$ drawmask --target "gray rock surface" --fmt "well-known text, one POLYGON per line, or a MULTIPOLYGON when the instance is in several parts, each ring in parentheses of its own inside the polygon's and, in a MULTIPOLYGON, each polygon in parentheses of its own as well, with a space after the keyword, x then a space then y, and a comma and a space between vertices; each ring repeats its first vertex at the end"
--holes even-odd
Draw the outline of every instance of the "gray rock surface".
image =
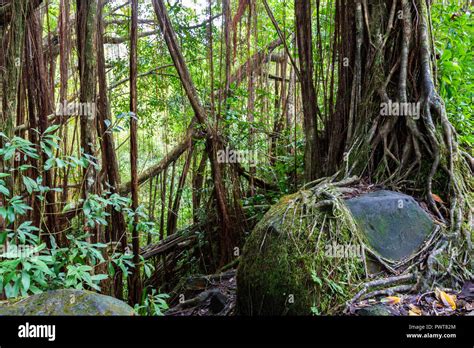
POLYGON ((102 315, 107 316, 117 315, 128 316, 134 315, 133 308, 124 302, 112 297, 99 294, 90 291, 70 289, 61 289, 30 296, 15 302, 0 302, 0 315, 15 315, 19 316, 26 315, 40 316, 69 315, 94 316, 98 316, 102 315))
POLYGON ((395 314, 387 307, 380 304, 377 305, 375 305, 359 309, 356 313, 357 315, 362 316, 391 316, 395 314))
POLYGON ((346 200, 346 204, 365 235, 372 248, 383 257, 395 261, 403 259, 411 255, 417 251, 427 237, 434 229, 434 222, 430 217, 418 204, 411 196, 396 192, 384 190, 380 190, 362 195, 358 197, 346 200))

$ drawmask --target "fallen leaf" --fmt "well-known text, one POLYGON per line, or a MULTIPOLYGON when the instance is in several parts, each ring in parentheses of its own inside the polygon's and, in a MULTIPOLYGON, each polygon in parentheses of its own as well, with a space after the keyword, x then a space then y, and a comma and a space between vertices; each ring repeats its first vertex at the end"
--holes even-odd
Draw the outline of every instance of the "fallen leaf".
POLYGON ((409 304, 410 309, 409 311, 409 315, 414 316, 418 316, 422 315, 422 312, 420 308, 413 304, 409 304))
POLYGON ((389 304, 396 304, 400 303, 401 299, 400 297, 394 296, 389 296, 385 298, 381 300, 381 302, 389 304))
POLYGON ((451 309, 455 310, 456 308, 455 296, 447 294, 447 293, 437 288, 435 291, 437 298, 447 307, 451 307, 451 309))
POLYGON ((444 203, 444 201, 440 198, 441 197, 433 193, 431 195, 434 200, 435 201, 439 203, 444 203))

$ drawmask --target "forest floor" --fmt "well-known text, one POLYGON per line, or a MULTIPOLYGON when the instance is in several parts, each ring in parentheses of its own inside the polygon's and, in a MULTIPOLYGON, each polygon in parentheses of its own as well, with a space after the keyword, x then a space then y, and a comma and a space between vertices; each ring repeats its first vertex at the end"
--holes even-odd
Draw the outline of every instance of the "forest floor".
MULTIPOLYGON (((474 315, 474 282, 466 282, 460 292, 455 292, 448 289, 431 291, 423 293, 383 297, 361 301, 353 304, 348 308, 347 315, 381 315, 404 316, 455 316, 474 315)), ((218 275, 189 277, 185 286, 186 292, 190 298, 169 309, 165 315, 172 316, 231 316, 236 314, 236 270, 230 270, 218 275)))
POLYGON ((433 291, 428 291, 423 293, 381 297, 377 299, 370 299, 358 302, 349 306, 348 315, 382 315, 405 316, 470 316, 474 315, 474 283, 470 282, 466 282, 461 291, 457 292, 450 289, 444 289, 442 290, 437 288, 433 291))
POLYGON ((233 269, 217 275, 189 277, 184 287, 185 298, 190 298, 190 299, 182 301, 170 309, 164 314, 170 316, 226 316, 235 315, 236 301, 236 292, 237 288, 236 279, 236 270, 233 269))

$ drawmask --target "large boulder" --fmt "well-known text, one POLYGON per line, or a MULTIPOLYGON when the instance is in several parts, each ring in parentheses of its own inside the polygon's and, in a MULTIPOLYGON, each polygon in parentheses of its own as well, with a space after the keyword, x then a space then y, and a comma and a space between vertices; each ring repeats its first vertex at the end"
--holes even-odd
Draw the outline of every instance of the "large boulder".
POLYGON ((279 203, 272 207, 251 233, 244 247, 237 275, 237 302, 239 315, 282 315, 335 314, 340 312, 344 305, 357 291, 357 286, 365 279, 364 262, 364 254, 350 251, 362 251, 361 244, 388 260, 397 261, 408 257, 418 250, 427 236, 433 229, 433 222, 411 196, 385 190, 364 194, 348 200, 343 199, 340 191, 333 187, 327 187, 318 192, 307 190, 282 198, 279 203))
POLYGON ((335 207, 321 206, 322 201, 314 201, 314 195, 308 191, 301 191, 295 194, 284 197, 265 214, 248 237, 240 260, 237 275, 237 310, 239 315, 310 315, 314 313, 335 313, 337 304, 347 300, 347 289, 353 287, 361 280, 359 274, 363 273, 363 261, 359 258, 338 259, 326 257, 326 246, 333 242, 343 245, 356 244, 346 220, 341 218, 342 214, 350 214, 342 203, 335 207), (338 225, 339 233, 334 230, 338 225))
POLYGON ((0 315, 10 315, 21 316, 25 315, 40 316, 72 315, 89 316, 110 316, 114 315, 129 316, 134 315, 133 308, 124 302, 112 297, 99 294, 90 291, 70 289, 62 289, 42 293, 30 296, 24 299, 17 301, 0 302, 0 315))
POLYGON ((384 190, 374 191, 346 201, 348 207, 367 239, 368 244, 381 256, 392 261, 399 261, 412 255, 421 245, 429 234, 433 231, 434 225, 433 221, 411 196, 396 192, 384 190))

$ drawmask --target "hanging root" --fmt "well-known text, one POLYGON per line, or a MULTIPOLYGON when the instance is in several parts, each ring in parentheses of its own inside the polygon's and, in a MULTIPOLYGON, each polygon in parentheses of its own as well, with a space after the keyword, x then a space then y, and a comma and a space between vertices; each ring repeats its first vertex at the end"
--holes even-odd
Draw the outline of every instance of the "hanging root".
MULTIPOLYGON (((270 211, 260 223, 265 226, 258 247, 260 254, 264 253, 269 244, 275 243, 288 249, 288 263, 297 262, 299 269, 294 272, 304 272, 308 278, 310 287, 315 289, 310 292, 314 303, 320 313, 330 313, 336 311, 336 307, 352 296, 355 288, 362 280, 364 276, 364 267, 363 258, 357 252, 352 255, 336 255, 335 245, 344 246, 349 250, 357 251, 357 247, 364 248, 363 238, 351 214, 344 203, 343 195, 354 190, 351 185, 358 183, 359 179, 354 176, 337 182, 330 178, 326 178, 306 185, 306 189, 285 198, 270 211)), ((299 286, 309 286, 303 284, 299 286)))
MULTIPOLYGON (((396 262, 382 257, 372 249, 364 237, 344 202, 344 194, 355 191, 351 185, 359 183, 359 178, 354 177, 331 183, 330 179, 319 180, 317 184, 292 196, 284 207, 284 211, 277 212, 273 217, 278 219, 279 230, 293 243, 300 256, 304 256, 309 252, 318 253, 312 271, 319 278, 329 277, 330 281, 341 284, 352 284, 352 289, 345 288, 345 300, 354 294, 354 289, 362 287, 360 291, 346 303, 350 304, 359 299, 372 297, 400 292, 408 292, 423 286, 414 282, 419 271, 419 266, 429 257, 434 258, 433 252, 442 237, 440 225, 436 225, 430 236, 416 253, 405 259, 396 262), (343 258, 329 258, 321 250, 334 243, 339 245, 356 243, 361 246, 363 251, 358 260, 343 258), (363 283, 364 279, 363 274, 368 274, 366 260, 367 254, 387 270, 378 275, 378 279, 363 283), (339 270, 348 270, 349 276, 343 275, 339 270)), ((323 308, 328 308, 329 303, 324 303, 324 298, 319 298, 317 302, 323 300, 323 308)), ((264 237, 261 247, 266 242, 264 237)), ((327 287, 326 292, 331 290, 327 287)))
POLYGON ((427 22, 429 11, 425 2, 420 0, 422 13, 419 31, 421 50, 421 64, 423 81, 424 115, 423 119, 427 128, 433 152, 433 164, 426 183, 427 187, 427 193, 426 197, 431 209, 439 216, 441 215, 432 195, 433 179, 438 169, 441 154, 446 158, 446 162, 443 166, 448 178, 449 200, 450 207, 449 214, 449 228, 446 238, 450 241, 456 241, 455 246, 451 243, 448 244, 444 243, 431 254, 428 260, 428 279, 435 283, 439 274, 446 274, 447 268, 454 278, 460 280, 465 279, 466 272, 470 265, 469 260, 472 256, 472 242, 470 233, 469 218, 472 207, 469 195, 472 190, 472 175, 469 174, 470 170, 469 165, 459 151, 455 138, 455 130, 448 120, 444 104, 442 100, 435 90, 430 62, 430 43, 429 28, 427 22), (437 262, 442 270, 438 273, 433 270, 433 263, 437 260, 437 256, 444 257, 449 260, 457 260, 443 263, 437 262), (434 124, 433 115, 441 126, 439 141, 434 124))
POLYGON ((395 265, 389 263, 386 269, 393 274, 406 271, 406 267, 411 270, 419 266, 424 267, 422 287, 431 287, 440 282, 448 283, 451 288, 471 277, 473 246, 472 238, 473 224, 472 214, 474 161, 472 157, 458 148, 455 130, 449 121, 443 101, 436 91, 433 74, 433 47, 427 2, 422 0, 417 1, 403 0, 389 10, 393 13, 395 6, 400 6, 403 15, 397 24, 390 25, 392 15, 389 15, 385 38, 378 42, 375 35, 375 45, 369 46, 367 60, 371 62, 372 75, 366 77, 366 84, 378 83, 378 99, 368 94, 362 101, 374 109, 379 101, 388 102, 393 95, 396 102, 405 103, 415 96, 419 98, 420 118, 406 117, 384 117, 378 114, 372 118, 373 124, 368 133, 355 134, 351 145, 346 152, 350 157, 345 165, 348 173, 367 175, 375 182, 397 190, 420 193, 430 210, 441 224, 422 249, 411 259, 395 265), (359 166, 367 147, 372 155, 361 173, 359 166), (393 40, 394 47, 386 46, 388 35, 398 36, 400 40, 393 40), (392 67, 388 71, 380 68, 377 63, 392 67), (435 193, 445 195, 443 202, 435 193), (393 78, 398 70, 398 81, 393 78), (414 7, 420 11, 414 15, 414 7), (400 52, 399 56, 392 52, 400 52))
MULTIPOLYGON (((379 279, 372 281, 363 284, 362 289, 349 301, 347 303, 348 306, 354 303, 363 297, 367 298, 372 296, 365 295, 370 288, 375 288, 377 287, 389 285, 406 281, 412 281, 416 279, 415 273, 409 273, 402 275, 379 279)), ((409 287, 412 288, 412 286, 409 287)))

